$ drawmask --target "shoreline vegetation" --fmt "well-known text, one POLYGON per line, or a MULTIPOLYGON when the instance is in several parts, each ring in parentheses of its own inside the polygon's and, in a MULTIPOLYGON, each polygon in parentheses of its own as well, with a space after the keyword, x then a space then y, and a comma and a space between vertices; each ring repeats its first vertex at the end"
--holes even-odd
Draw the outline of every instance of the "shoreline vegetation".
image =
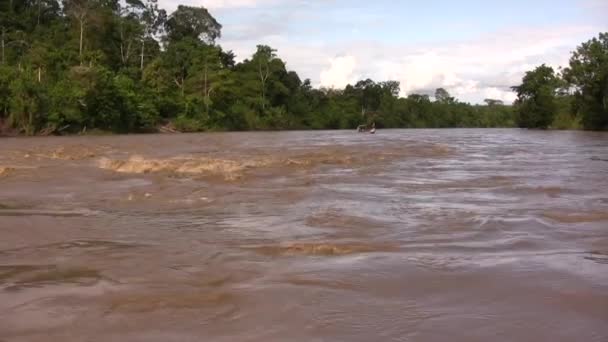
POLYGON ((203 7, 180 6, 170 15, 158 7, 157 0, 0 0, 0 135, 46 135, 269 130, 352 129, 374 123, 379 128, 476 128, 505 127, 608 130, 608 33, 602 33, 576 48, 567 67, 556 71, 551 67, 542 65, 526 73, 520 84, 511 88, 518 96, 513 106, 496 99, 486 99, 483 105, 460 102, 441 87, 431 94, 411 94, 401 98, 399 81, 362 80, 343 89, 314 88, 308 79, 302 80, 295 71, 291 71, 273 48, 260 44, 252 56, 238 63, 232 51, 226 51, 215 41, 221 37, 222 25, 203 7))

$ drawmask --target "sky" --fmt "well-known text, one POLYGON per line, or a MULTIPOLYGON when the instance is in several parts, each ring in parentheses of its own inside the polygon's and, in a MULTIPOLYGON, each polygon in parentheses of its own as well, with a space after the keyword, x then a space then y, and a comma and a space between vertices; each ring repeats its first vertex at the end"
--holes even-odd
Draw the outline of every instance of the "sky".
POLYGON ((567 65, 570 54, 579 44, 608 30, 608 0, 416 0, 159 0, 160 5, 170 13, 180 4, 206 7, 223 26, 222 37, 218 42, 226 50, 234 50, 239 61, 251 56, 259 43, 276 48, 278 56, 286 62, 288 69, 297 71, 302 79, 309 78, 315 86, 342 88, 347 84, 370 78, 376 81, 396 80, 400 82, 402 96, 413 93, 432 94, 436 88, 443 87, 462 102, 480 103, 486 98, 500 99, 508 103, 516 98, 510 87, 518 84, 526 71, 544 63, 555 68, 567 65))

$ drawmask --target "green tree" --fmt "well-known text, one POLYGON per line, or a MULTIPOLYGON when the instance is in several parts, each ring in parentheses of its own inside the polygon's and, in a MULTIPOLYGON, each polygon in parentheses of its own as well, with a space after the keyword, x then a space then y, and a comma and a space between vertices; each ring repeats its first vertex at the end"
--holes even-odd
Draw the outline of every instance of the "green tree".
POLYGON ((518 93, 516 103, 519 114, 518 123, 519 127, 526 128, 539 128, 543 129, 548 128, 553 121, 557 111, 556 98, 556 92, 560 85, 560 81, 552 68, 543 64, 532 71, 528 71, 523 78, 521 85, 511 88, 518 93))
POLYGON ((15 79, 11 82, 10 87, 11 98, 10 105, 9 123, 14 127, 18 128, 27 135, 33 135, 43 122, 46 111, 47 100, 45 88, 37 81, 30 71, 24 71, 19 73, 15 79))
POLYGON ((504 105, 504 102, 502 100, 494 99, 490 99, 486 98, 485 100, 484 98, 484 104, 485 102, 487 106, 500 106, 504 105))
POLYGON ((212 95, 221 87, 228 83, 228 76, 229 70, 226 69, 221 60, 221 50, 214 46, 203 45, 198 51, 193 68, 194 68, 193 73, 197 75, 196 84, 192 87, 202 95, 206 114, 209 115, 212 102, 212 95))
POLYGON ((276 57, 276 51, 268 46, 258 45, 257 50, 253 57, 252 61, 256 66, 259 79, 260 83, 260 103, 264 112, 266 105, 266 98, 267 84, 268 80, 271 75, 271 66, 273 61, 276 57))
POLYGON ((49 95, 50 99, 48 117, 48 123, 53 126, 60 128, 69 128, 70 131, 80 131, 87 123, 85 98, 87 89, 68 77, 56 83, 50 88, 49 95))
POLYGON ((147 0, 143 5, 143 10, 140 16, 141 23, 143 24, 143 33, 140 41, 141 45, 140 58, 140 70, 143 71, 144 67, 146 52, 146 45, 150 43, 158 44, 154 39, 154 35, 158 34, 160 30, 165 24, 167 17, 165 10, 159 8, 156 0, 147 0))
POLYGON ((608 129, 608 32, 600 33, 598 37, 585 42, 574 51, 570 60, 569 67, 564 72, 564 77, 568 83, 573 86, 576 94, 577 104, 582 115, 584 127, 588 129, 608 129))
POLYGON ((455 102, 455 99, 450 95, 448 91, 443 88, 437 88, 435 92, 435 100, 440 103, 449 104, 455 102))
POLYGON ((162 63, 161 67, 170 75, 171 81, 173 83, 178 87, 182 97, 186 96, 186 88, 188 79, 192 76, 192 66, 194 65, 198 50, 201 46, 199 41, 190 38, 170 43, 161 59, 162 63))
POLYGON ((221 33, 222 25, 210 14, 206 8, 202 7, 195 7, 180 5, 175 12, 172 13, 165 24, 165 29, 167 33, 166 39, 170 42, 174 42, 189 38, 197 39, 209 44, 213 44, 217 38, 221 38, 221 33))
POLYGON ((138 40, 145 41, 144 36, 144 28, 140 21, 138 13, 142 11, 145 7, 144 3, 139 0, 126 0, 124 5, 120 4, 117 15, 113 16, 114 24, 117 29, 117 38, 120 56, 120 60, 122 67, 128 67, 129 63, 133 56, 138 40))
POLYGON ((15 69, 4 65, 0 65, 0 120, 8 117, 10 113, 10 107, 11 99, 13 96, 11 92, 11 81, 16 78, 16 74, 15 69))
POLYGON ((83 60, 84 47, 85 31, 90 20, 90 18, 97 4, 97 2, 93 0, 64 0, 64 10, 77 22, 79 35, 79 57, 80 63, 82 66, 84 59, 83 60))

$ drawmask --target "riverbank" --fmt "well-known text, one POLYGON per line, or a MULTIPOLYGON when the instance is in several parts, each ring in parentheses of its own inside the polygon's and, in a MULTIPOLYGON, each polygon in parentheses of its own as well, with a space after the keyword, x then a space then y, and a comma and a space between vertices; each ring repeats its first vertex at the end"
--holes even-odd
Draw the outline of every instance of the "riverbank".
MULTIPOLYGON (((271 131, 275 132, 280 131, 288 132, 295 131, 313 131, 336 130, 323 128, 314 129, 310 128, 276 129, 269 129, 231 130, 219 129, 195 130, 181 129, 172 123, 159 125, 154 128, 119 133, 108 130, 97 129, 73 131, 66 129, 60 131, 55 129, 46 129, 40 132, 33 134, 33 136, 101 136, 121 134, 178 134, 182 133, 227 132, 258 132, 271 131)), ((569 115, 558 115, 552 125, 545 130, 554 130, 558 131, 575 130, 585 130, 580 121, 580 118, 574 118, 569 115)), ((392 127, 388 128, 379 126, 379 130, 386 129, 486 129, 488 128, 497 129, 518 128, 516 127, 409 127, 405 128, 397 127, 392 127)), ((22 131, 6 126, 2 126, 0 120, 0 137, 29 136, 22 131)), ((343 128, 344 131, 356 130, 356 128, 343 128)))

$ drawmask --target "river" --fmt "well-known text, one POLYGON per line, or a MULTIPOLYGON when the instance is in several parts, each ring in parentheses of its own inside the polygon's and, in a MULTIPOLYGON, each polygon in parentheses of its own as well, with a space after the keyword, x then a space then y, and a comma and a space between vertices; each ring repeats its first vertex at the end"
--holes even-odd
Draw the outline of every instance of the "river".
POLYGON ((608 341, 608 133, 475 129, 443 130, 381 130, 375 135, 345 131, 230 133, 80 137, 0 138, 0 341, 26 341, 570 341, 608 341))

